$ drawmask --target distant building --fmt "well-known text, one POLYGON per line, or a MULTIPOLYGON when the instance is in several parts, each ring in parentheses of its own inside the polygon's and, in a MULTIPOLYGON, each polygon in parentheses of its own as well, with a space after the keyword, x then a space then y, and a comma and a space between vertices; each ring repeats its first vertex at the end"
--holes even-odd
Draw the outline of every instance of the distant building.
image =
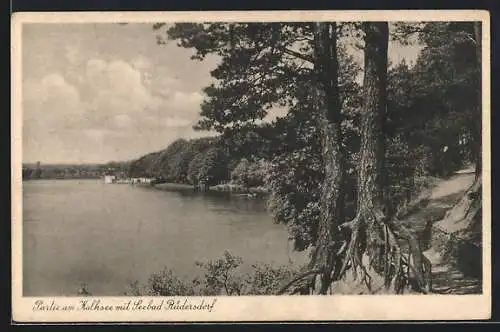
POLYGON ((114 175, 105 175, 104 177, 104 181, 106 184, 110 184, 115 182, 116 180, 116 176, 114 175))
POLYGON ((151 183, 152 179, 148 178, 147 178, 141 177, 143 178, 139 178, 139 182, 141 183, 145 183, 147 184, 151 183))

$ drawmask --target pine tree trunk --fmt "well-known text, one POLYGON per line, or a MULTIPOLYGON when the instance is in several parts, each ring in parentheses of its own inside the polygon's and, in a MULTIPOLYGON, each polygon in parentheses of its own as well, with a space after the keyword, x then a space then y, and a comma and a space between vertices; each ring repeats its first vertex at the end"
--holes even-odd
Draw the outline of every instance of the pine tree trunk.
POLYGON ((364 93, 364 100, 361 117, 361 136, 360 161, 358 179, 358 213, 367 217, 368 227, 374 227, 374 220, 371 216, 373 212, 380 214, 385 213, 384 189, 387 184, 387 177, 384 166, 385 162, 385 136, 383 130, 385 119, 386 104, 388 29, 387 23, 364 23, 365 41, 364 62, 365 60, 363 85, 364 93))
POLYGON ((385 165, 385 141, 384 126, 386 109, 388 30, 388 22, 367 22, 362 24, 365 37, 364 80, 363 84, 364 94, 360 128, 361 134, 360 161, 358 175, 358 196, 356 217, 350 222, 341 226, 352 231, 340 276, 349 276, 349 285, 355 293, 393 292, 400 293, 408 283, 411 275, 417 280, 417 286, 420 290, 426 283, 426 271, 431 269, 424 269, 424 259, 416 236, 396 221, 390 219, 386 191, 388 187, 385 165), (402 253, 401 242, 409 243, 409 254, 402 253))
POLYGON ((383 221, 386 217, 386 209, 388 205, 385 199, 384 191, 387 186, 387 177, 385 169, 385 136, 383 130, 383 125, 385 120, 386 102, 388 30, 388 24, 384 22, 363 23, 363 30, 365 34, 364 65, 364 79, 363 83, 364 99, 361 114, 360 133, 361 131, 360 162, 358 174, 358 192, 356 224, 351 237, 359 239, 352 256, 359 263, 353 262, 354 266, 364 264, 363 259, 374 263, 374 267, 380 272, 388 269, 387 262, 380 260, 385 243, 383 221))
POLYGON ((363 30, 365 34, 364 62, 363 102, 361 113, 360 133, 361 137, 360 156, 360 162, 358 168, 358 187, 357 214, 353 221, 340 226, 351 231, 342 267, 338 274, 343 278, 333 285, 335 292, 348 293, 370 293, 374 291, 374 283, 377 291, 385 284, 389 284, 389 279, 384 280, 383 275, 389 276, 390 258, 386 256, 388 241, 394 242, 394 237, 383 236, 388 234, 385 223, 387 203, 385 199, 384 190, 387 185, 387 178, 385 172, 385 137, 383 129, 386 107, 388 28, 387 22, 368 22, 363 24, 363 30))
POLYGON ((318 229, 318 235, 315 259, 311 262, 313 266, 321 271, 319 286, 314 292, 325 295, 331 282, 332 272, 336 264, 340 264, 336 256, 337 246, 342 243, 339 238, 338 225, 343 222, 344 197, 343 185, 344 177, 344 156, 341 146, 341 131, 340 118, 341 110, 338 87, 338 72, 336 23, 316 23, 316 61, 315 66, 317 78, 319 79, 317 101, 321 111, 322 148, 325 176, 322 186, 320 201, 321 214, 318 229))
POLYGON ((341 107, 338 86, 338 68, 336 23, 322 22, 313 24, 314 38, 314 62, 315 80, 312 84, 314 88, 314 97, 315 108, 320 116, 320 125, 322 133, 322 153, 325 176, 321 187, 320 206, 321 213, 319 223, 317 227, 317 237, 315 247, 309 266, 309 270, 297 276, 280 289, 277 293, 282 294, 295 284, 298 284, 291 293, 309 294, 313 293, 323 295, 327 293, 333 280, 337 278, 343 262, 338 253, 341 245, 345 243, 345 238, 339 230, 339 226, 344 222, 344 181, 345 177, 344 160, 344 154, 341 144, 341 107))

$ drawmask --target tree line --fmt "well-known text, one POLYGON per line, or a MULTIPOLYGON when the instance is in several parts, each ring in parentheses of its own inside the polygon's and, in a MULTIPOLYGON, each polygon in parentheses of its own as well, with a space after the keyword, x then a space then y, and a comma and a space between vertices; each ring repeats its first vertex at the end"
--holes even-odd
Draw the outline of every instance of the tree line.
POLYGON ((101 178, 105 175, 112 174, 126 176, 128 169, 128 162, 107 162, 109 163, 97 164, 44 164, 40 163, 32 164, 22 164, 22 179, 25 180, 48 179, 73 179, 77 178, 82 179, 94 179, 101 178))
MULTIPOLYGON (((428 266, 415 234, 400 223, 399 202, 406 200, 417 187, 420 178, 428 175, 447 176, 469 161, 476 167, 477 183, 481 182, 481 28, 478 22, 426 22, 411 24, 389 24, 385 22, 295 22, 291 23, 184 23, 166 27, 167 38, 176 41, 179 46, 194 50, 193 59, 202 61, 209 54, 220 56, 221 62, 211 73, 214 83, 204 89, 206 97, 201 106, 201 118, 196 129, 219 131, 221 141, 227 143, 229 153, 262 156, 270 161, 269 181, 271 209, 276 221, 288 225, 298 250, 313 248, 309 269, 294 278, 290 284, 305 283, 312 293, 325 294, 332 284, 348 275, 355 276, 370 290, 375 278, 382 280, 385 291, 400 293, 413 281, 413 288, 423 293, 429 290, 428 266), (404 43, 418 42, 422 47, 415 64, 390 65, 387 54, 389 38, 404 43), (287 108, 287 115, 269 124, 257 124, 276 106, 287 108), (359 47, 364 55, 363 69, 359 67, 346 50, 350 46, 359 47), (364 77, 361 83, 354 79, 359 73, 364 77)), ((166 25, 158 24, 154 28, 160 31, 166 25)))
POLYGON ((268 164, 265 159, 254 155, 241 156, 235 153, 218 137, 208 137, 188 140, 184 139, 178 139, 171 143, 167 148, 157 152, 148 154, 136 160, 132 161, 128 168, 128 176, 133 177, 147 177, 154 178, 156 183, 166 182, 171 183, 188 184, 197 187, 201 185, 212 186, 229 183, 241 186, 246 189, 265 185, 265 174, 268 164))

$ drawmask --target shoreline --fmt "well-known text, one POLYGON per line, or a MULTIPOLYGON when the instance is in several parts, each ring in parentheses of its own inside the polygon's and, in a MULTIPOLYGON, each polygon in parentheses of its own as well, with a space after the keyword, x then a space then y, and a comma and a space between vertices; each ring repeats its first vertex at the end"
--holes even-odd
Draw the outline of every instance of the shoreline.
MULTIPOLYGON (((242 186, 231 184, 218 184, 220 185, 210 186, 205 192, 214 193, 226 193, 237 196, 244 196, 254 198, 264 198, 269 195, 268 191, 262 187, 252 187, 246 188, 242 186)), ((154 188, 158 190, 162 190, 166 191, 171 190, 191 190, 194 192, 204 192, 203 190, 200 190, 196 187, 192 185, 187 184, 171 183, 162 183, 158 184, 138 184, 142 187, 149 187, 154 188)))
POLYGON ((191 185, 187 184, 176 183, 172 183, 168 182, 168 183, 148 184, 140 184, 141 186, 146 187, 151 187, 159 190, 163 190, 182 189, 186 190, 190 189, 194 191, 195 187, 191 185))

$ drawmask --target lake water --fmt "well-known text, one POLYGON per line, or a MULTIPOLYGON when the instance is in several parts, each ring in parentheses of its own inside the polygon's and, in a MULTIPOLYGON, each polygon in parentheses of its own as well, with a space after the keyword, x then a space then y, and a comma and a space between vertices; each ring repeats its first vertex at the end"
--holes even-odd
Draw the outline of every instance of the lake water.
POLYGON ((119 296, 124 294, 133 281, 146 282, 150 274, 168 267, 180 276, 190 276, 200 272, 194 261, 219 258, 225 250, 242 257, 247 265, 260 261, 273 264, 303 263, 306 255, 292 252, 287 240, 287 233, 284 226, 274 224, 262 201, 238 198, 212 194, 208 195, 196 194, 190 190, 178 191, 166 191, 123 184, 106 185, 100 180, 40 180, 23 182, 23 296, 53 296, 74 295, 82 283, 86 283, 93 295, 119 296))

